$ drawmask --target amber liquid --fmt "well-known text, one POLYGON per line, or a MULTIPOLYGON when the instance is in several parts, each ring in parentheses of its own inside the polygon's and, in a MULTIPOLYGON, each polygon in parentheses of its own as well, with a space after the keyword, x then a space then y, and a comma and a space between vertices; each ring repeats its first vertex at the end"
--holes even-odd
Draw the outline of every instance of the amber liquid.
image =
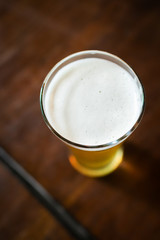
POLYGON ((71 147, 69 147, 71 151, 71 153, 69 157, 69 160, 72 166, 81 173, 88 176, 94 177, 98 177, 106 175, 110 173, 116 169, 118 167, 122 160, 123 156, 123 149, 121 144, 120 144, 116 146, 105 150, 97 151, 86 151, 71 147))

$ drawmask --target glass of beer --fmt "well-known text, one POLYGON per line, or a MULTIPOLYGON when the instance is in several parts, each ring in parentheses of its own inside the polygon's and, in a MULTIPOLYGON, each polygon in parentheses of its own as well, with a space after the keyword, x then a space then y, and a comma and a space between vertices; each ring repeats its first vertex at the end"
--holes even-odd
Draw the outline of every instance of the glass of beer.
POLYGON ((40 103, 42 114, 47 125, 53 133, 67 145, 70 151, 69 160, 72 166, 82 174, 93 177, 99 177, 109 174, 117 168, 123 159, 123 148, 122 143, 137 127, 141 119, 144 108, 144 93, 142 85, 135 73, 128 64, 116 56, 106 52, 94 50, 89 50, 76 53, 65 58, 56 64, 47 75, 42 85, 40 95, 40 103))

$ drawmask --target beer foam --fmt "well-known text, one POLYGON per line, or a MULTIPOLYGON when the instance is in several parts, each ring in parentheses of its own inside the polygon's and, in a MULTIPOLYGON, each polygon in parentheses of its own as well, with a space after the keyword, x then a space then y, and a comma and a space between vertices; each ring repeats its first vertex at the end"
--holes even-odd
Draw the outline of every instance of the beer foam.
POLYGON ((50 83, 45 95, 44 103, 46 116, 51 126, 63 137, 75 143, 92 146, 104 144, 117 140, 129 131, 136 122, 140 114, 142 102, 137 81, 131 74, 117 64, 107 60, 93 57, 74 61, 65 66, 58 71, 50 83))

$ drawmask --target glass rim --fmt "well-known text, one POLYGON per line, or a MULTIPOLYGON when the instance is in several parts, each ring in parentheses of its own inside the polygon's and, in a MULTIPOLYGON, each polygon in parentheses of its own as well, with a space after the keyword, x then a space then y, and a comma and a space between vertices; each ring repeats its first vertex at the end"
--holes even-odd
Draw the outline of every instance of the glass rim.
MULTIPOLYGON (((74 53, 66 57, 61 60, 55 65, 53 67, 48 73, 43 82, 40 92, 40 106, 43 117, 46 124, 53 133, 61 140, 68 145, 69 145, 76 148, 84 150, 103 150, 108 149, 117 145, 124 141, 124 140, 130 136, 132 132, 136 129, 140 122, 142 118, 144 112, 145 102, 145 95, 143 86, 135 72, 127 63, 120 58, 113 54, 104 51, 96 50, 84 50, 86 51, 82 51, 74 53), (85 54, 91 54, 90 58, 95 57, 94 54, 98 54, 107 56, 111 58, 113 60, 117 60, 125 66, 136 78, 141 88, 142 92, 142 105, 140 111, 140 113, 137 119, 137 120, 130 130, 125 133, 124 135, 117 139, 113 141, 102 144, 94 145, 90 145, 78 143, 70 140, 64 137, 59 133, 54 128, 49 122, 45 113, 44 103, 43 99, 45 90, 46 90, 46 86, 48 82, 51 78, 54 72, 55 72, 55 74, 62 68, 64 63, 73 58, 78 56, 82 56, 85 54), (57 71, 57 72, 54 71, 58 70, 57 71)), ((83 57, 78 59, 72 60, 74 61, 85 58, 83 57)), ((96 57, 99 58, 104 59, 101 57, 96 57)), ((66 64, 66 65, 70 63, 70 62, 66 64)), ((116 64, 118 64, 117 61, 116 64)), ((88 58, 90 57, 85 57, 88 58)))

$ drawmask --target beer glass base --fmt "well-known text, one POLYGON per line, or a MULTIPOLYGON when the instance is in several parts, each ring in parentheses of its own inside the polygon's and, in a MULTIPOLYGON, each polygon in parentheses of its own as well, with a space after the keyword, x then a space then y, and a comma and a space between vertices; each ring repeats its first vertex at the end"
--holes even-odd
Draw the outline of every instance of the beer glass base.
POLYGON ((119 148, 115 155, 112 159, 111 161, 110 161, 104 166, 100 168, 90 168, 83 165, 76 159, 74 155, 71 154, 69 157, 69 160, 72 166, 78 171, 84 175, 91 177, 101 177, 109 174, 115 170, 120 164, 122 162, 123 156, 123 147, 119 148))

